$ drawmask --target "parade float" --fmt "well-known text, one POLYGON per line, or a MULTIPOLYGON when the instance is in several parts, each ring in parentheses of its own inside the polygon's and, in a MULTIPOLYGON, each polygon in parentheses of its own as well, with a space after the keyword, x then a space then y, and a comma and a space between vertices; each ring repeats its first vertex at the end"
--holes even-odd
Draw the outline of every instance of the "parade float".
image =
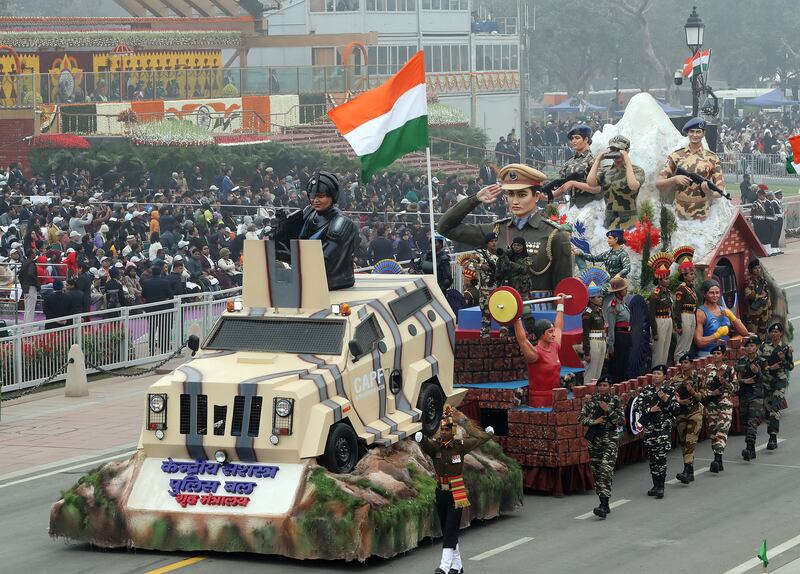
MULTIPOLYGON (((460 311, 457 334, 455 384, 469 390, 461 409, 471 417, 495 428, 495 440, 522 466, 525 488, 559 496, 591 489, 594 485, 583 428, 576 419, 593 388, 584 384, 554 389, 545 406, 529 407, 529 372, 516 341, 493 332, 489 340, 479 338, 481 310, 473 308, 460 311)), ((642 273, 647 253, 684 246, 694 248, 694 263, 700 279, 713 278, 720 282, 726 305, 742 316, 747 265, 751 260, 768 255, 737 206, 720 197, 711 203, 709 215, 704 221, 678 219, 670 197, 662 196, 654 184, 668 154, 687 143, 651 95, 644 93, 633 96, 621 120, 593 134, 591 150, 597 155, 615 135, 623 135, 632 142, 630 160, 645 170, 646 178, 637 197, 640 223, 625 233, 631 264, 629 300, 641 310, 632 316, 633 336, 650 343, 645 300, 653 285, 642 273)), ((583 208, 564 208, 552 218, 571 226, 573 238, 595 255, 607 250, 604 201, 593 201, 583 208)), ((632 412, 632 403, 649 380, 647 370, 638 370, 636 377, 611 387, 626 407, 626 423, 620 442, 618 466, 645 458, 641 429, 632 412)), ((562 377, 579 376, 584 366, 574 349, 582 339, 581 311, 566 310, 560 355, 562 377)), ((785 323, 787 316, 786 296, 773 278, 766 277, 773 305, 773 319, 785 323)), ((729 343, 728 360, 733 362, 744 353, 736 338, 729 343)), ((532 316, 554 320, 555 312, 537 310, 532 316)), ((738 412, 735 408, 732 431, 739 430, 738 412)), ((698 367, 705 365, 709 359, 698 359, 698 367)))
MULTIPOLYGON (((418 430, 430 436, 437 431, 445 404, 458 407, 467 391, 453 386, 455 317, 431 276, 393 275, 358 275, 353 288, 328 291, 319 241, 293 241, 291 267, 277 261, 274 242, 246 241, 243 298, 233 302, 198 349, 195 357, 152 385, 142 400, 144 424, 136 454, 126 461, 107 463, 84 476, 53 505, 50 518, 50 535, 102 546, 176 550, 239 551, 280 555, 302 559, 365 559, 371 556, 389 557, 415 548, 421 539, 441 534, 435 510, 433 467, 412 437, 418 430)), ((492 441, 465 457, 464 476, 472 504, 463 515, 462 526, 513 510, 522 503, 522 472, 492 441)))

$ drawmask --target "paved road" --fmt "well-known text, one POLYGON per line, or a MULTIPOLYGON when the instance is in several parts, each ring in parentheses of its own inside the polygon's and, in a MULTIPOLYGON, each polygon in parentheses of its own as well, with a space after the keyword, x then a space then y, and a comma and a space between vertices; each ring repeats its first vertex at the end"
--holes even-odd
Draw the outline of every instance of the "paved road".
MULTIPOLYGON (((782 442, 777 452, 760 451, 756 462, 744 463, 739 456, 744 437, 732 437, 726 456, 726 471, 717 476, 697 470, 706 469, 712 454, 708 440, 699 445, 696 464, 697 480, 689 486, 668 484, 666 499, 659 501, 646 496, 650 476, 644 462, 622 468, 616 475, 612 502, 622 502, 603 523, 593 517, 578 519, 597 503, 593 494, 573 495, 561 499, 526 494, 524 509, 501 519, 473 526, 462 533, 461 544, 466 557, 465 570, 470 573, 507 574, 537 571, 634 574, 649 573, 690 573, 729 574, 762 571, 751 560, 764 537, 772 550, 783 552, 771 558, 771 571, 783 574, 800 573, 800 395, 797 370, 788 394, 790 408, 784 412, 782 442)), ((279 558, 245 555, 164 553, 143 551, 100 551, 87 546, 50 540, 47 535, 47 519, 50 506, 61 490, 69 487, 92 463, 77 468, 74 462, 40 471, 41 478, 30 480, 20 477, 0 483, 0 530, 3 534, 0 556, 3 572, 55 572, 66 574, 96 572, 112 574, 136 572, 204 574, 232 570, 242 574, 278 569, 282 572, 432 572, 438 562, 440 546, 429 542, 409 554, 390 560, 371 560, 363 564, 291 561, 279 558)), ((790 308, 800 310, 800 284, 789 289, 790 308)), ((680 452, 670 454, 670 476, 681 469, 680 452)), ((115 452, 94 453, 95 459, 112 457, 115 452)), ((765 428, 761 427, 760 446, 766 443, 765 428)), ((800 330, 800 316, 793 321, 800 330)))

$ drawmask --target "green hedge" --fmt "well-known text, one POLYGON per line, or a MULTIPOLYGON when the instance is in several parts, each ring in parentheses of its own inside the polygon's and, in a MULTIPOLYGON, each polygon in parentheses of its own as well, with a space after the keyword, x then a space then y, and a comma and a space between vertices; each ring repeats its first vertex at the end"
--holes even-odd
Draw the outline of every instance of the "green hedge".
POLYGON ((93 146, 90 150, 52 149, 33 149, 30 158, 30 165, 36 174, 60 173, 65 169, 70 171, 75 167, 88 169, 93 177, 101 176, 115 163, 127 181, 137 184, 145 167, 149 169, 156 179, 156 185, 166 186, 173 171, 183 169, 188 176, 192 171, 194 165, 199 163, 207 184, 212 183, 220 161, 232 167, 235 181, 248 182, 259 160, 272 167, 278 175, 282 176, 297 165, 306 165, 312 170, 322 166, 336 172, 351 171, 358 168, 357 162, 344 156, 328 154, 314 148, 290 147, 276 143, 221 147, 217 146, 165 147, 136 146, 125 140, 110 142, 106 141, 100 146, 93 146))

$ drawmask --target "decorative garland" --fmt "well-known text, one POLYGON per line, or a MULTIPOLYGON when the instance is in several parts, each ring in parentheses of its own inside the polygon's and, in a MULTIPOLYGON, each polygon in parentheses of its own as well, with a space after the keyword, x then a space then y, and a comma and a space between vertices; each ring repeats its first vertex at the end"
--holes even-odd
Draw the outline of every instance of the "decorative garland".
POLYGON ((111 47, 123 43, 139 48, 168 48, 175 49, 181 47, 199 48, 204 47, 238 47, 242 44, 240 32, 212 31, 71 31, 67 32, 37 31, 3 31, 3 38, 6 43, 19 49, 94 47, 111 47))

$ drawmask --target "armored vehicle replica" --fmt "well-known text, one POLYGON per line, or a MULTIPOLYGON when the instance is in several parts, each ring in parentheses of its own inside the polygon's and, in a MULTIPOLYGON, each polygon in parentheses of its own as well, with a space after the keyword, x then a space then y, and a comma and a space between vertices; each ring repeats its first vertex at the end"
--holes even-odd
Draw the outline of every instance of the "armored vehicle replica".
POLYGON ((316 459, 334 473, 349 473, 365 450, 373 445, 388 446, 416 432, 435 433, 446 401, 456 407, 467 390, 454 391, 452 379, 456 321, 450 308, 431 276, 393 275, 359 275, 353 288, 328 292, 319 241, 294 241, 290 268, 276 259, 273 242, 246 241, 243 295, 217 322, 194 359, 152 385, 148 393, 146 422, 140 441, 146 457, 268 464, 293 465, 316 459))
MULTIPOLYGON (((413 549, 421 539, 440 533, 433 504, 433 468, 411 436, 420 431, 430 436, 437 431, 445 403, 457 406, 468 391, 453 389, 455 317, 431 275, 357 275, 353 287, 329 292, 320 241, 292 241, 290 265, 277 260, 274 241, 246 241, 244 286, 241 300, 232 301, 201 345, 195 337, 193 358, 150 386, 143 400, 144 424, 137 453, 128 460, 109 463, 87 474, 52 506, 49 534, 108 547, 259 552, 299 558, 363 559, 375 555, 387 557, 413 549)), ((521 505, 521 469, 490 442, 466 458, 466 485, 481 492, 464 517, 465 526, 473 518, 490 519, 521 505)))

